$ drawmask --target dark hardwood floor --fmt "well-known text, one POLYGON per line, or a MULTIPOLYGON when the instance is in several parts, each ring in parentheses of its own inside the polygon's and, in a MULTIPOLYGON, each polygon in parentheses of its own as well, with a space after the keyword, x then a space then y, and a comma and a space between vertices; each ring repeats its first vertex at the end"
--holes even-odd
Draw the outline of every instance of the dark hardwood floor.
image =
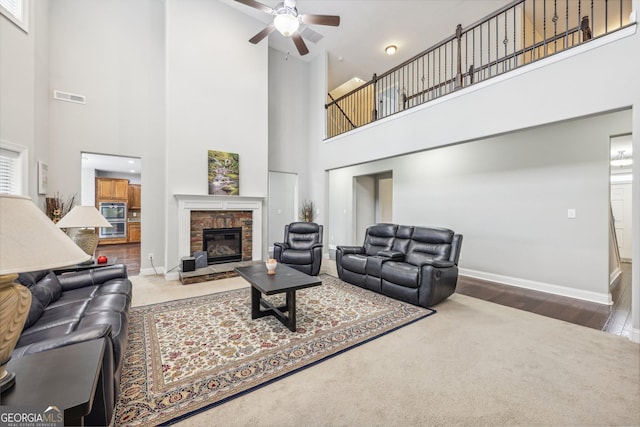
MULTIPOLYGON (((545 293, 463 276, 459 276, 456 292, 473 297, 576 324, 605 331, 614 334, 629 337, 631 329, 631 263, 623 263, 621 276, 611 290, 613 302, 611 306, 545 293)), ((127 264, 127 270, 130 275, 138 275, 140 271, 140 243, 135 243, 112 245, 99 245, 96 251, 96 256, 104 255, 110 258, 117 257, 119 263, 127 264)))
POLYGON ((605 305, 516 287, 462 276, 459 277, 456 292, 488 301, 580 325, 605 331, 614 334, 629 337, 631 329, 631 263, 622 263, 622 274, 611 290, 613 305, 605 305))
POLYGON ((96 248, 95 257, 103 255, 108 257, 109 259, 118 258, 118 263, 124 263, 127 267, 127 273, 130 275, 138 275, 140 271, 140 261, 141 257, 140 252, 140 243, 128 243, 124 244, 100 245, 96 248))

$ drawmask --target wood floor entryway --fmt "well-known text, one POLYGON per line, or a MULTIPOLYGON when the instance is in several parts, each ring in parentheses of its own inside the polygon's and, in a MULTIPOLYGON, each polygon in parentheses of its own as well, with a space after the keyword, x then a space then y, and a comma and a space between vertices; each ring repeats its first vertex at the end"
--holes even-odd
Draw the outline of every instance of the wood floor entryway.
POLYGON ((611 306, 551 294, 462 276, 459 277, 456 292, 488 301, 580 325, 601 330, 617 335, 629 337, 631 332, 631 263, 622 263, 622 275, 611 291, 613 302, 611 306))
MULTIPOLYGON (((612 290, 613 305, 609 306, 570 298, 462 276, 459 277, 456 292, 465 295, 580 325, 604 331, 617 335, 629 337, 631 329, 631 263, 622 263, 622 273, 621 278, 612 290)), ((140 271, 140 243, 131 243, 130 244, 108 245, 99 246, 96 251, 96 256, 105 255, 110 258, 117 257, 119 263, 127 264, 127 270, 130 275, 138 275, 140 271)), ((323 263, 333 262, 324 259, 323 263)))

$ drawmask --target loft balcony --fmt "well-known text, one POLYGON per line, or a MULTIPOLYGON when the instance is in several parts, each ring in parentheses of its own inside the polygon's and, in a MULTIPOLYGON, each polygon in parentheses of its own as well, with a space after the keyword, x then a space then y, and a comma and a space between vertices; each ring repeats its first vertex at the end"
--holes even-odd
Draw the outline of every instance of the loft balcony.
POLYGON ((634 23, 636 17, 631 17, 633 0, 517 0, 466 28, 458 24, 454 34, 403 63, 380 75, 374 74, 371 80, 344 95, 336 90, 329 93, 326 106, 326 134, 328 139, 392 115, 434 100, 446 95, 599 38, 623 29, 634 23))

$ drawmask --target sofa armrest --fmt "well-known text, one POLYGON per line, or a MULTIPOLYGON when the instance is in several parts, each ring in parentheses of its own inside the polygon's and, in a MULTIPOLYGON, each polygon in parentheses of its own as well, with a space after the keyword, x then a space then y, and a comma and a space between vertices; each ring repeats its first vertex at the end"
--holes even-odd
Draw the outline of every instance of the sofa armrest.
POLYGON ((87 327, 77 330, 65 335, 51 338, 40 341, 15 349, 12 355, 17 357, 41 352, 53 349, 92 340, 96 339, 109 337, 111 332, 112 326, 110 325, 94 325, 96 326, 87 327))
POLYGON ((405 256, 405 254, 399 251, 393 250, 382 250, 384 251, 379 251, 377 255, 381 257, 388 258, 395 261, 400 261, 404 260, 405 256))
POLYGON ((99 285, 113 279, 122 278, 128 278, 125 264, 119 264, 111 266, 94 268, 90 269, 73 272, 63 273, 57 276, 64 291, 80 288, 87 286, 99 285))
POLYGON ((447 260, 428 260, 430 261, 426 261, 419 264, 418 267, 422 267, 428 265, 428 266, 432 266, 436 268, 445 268, 454 267, 455 263, 452 262, 447 260))
POLYGON ((363 254, 366 252, 365 251, 364 247, 358 246, 338 246, 337 245, 336 250, 342 252, 343 255, 350 254, 363 254))

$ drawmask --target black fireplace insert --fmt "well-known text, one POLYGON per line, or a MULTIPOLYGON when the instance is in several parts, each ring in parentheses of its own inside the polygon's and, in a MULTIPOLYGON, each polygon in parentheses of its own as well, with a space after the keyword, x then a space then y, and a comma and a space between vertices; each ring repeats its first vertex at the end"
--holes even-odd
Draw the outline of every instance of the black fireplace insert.
POLYGON ((242 227, 236 228, 217 228, 203 229, 203 251, 207 251, 207 256, 208 264, 214 264, 227 262, 242 261, 242 227))

